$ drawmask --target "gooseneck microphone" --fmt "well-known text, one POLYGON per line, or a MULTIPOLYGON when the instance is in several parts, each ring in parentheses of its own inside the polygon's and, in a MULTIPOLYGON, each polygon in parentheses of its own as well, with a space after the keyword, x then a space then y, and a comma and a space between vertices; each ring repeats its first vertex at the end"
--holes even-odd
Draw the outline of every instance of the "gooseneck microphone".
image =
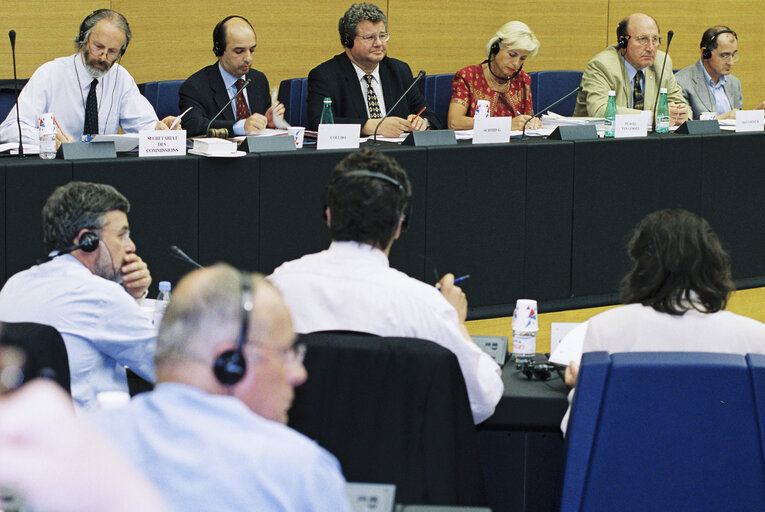
POLYGON ((60 251, 53 255, 48 256, 45 258, 38 259, 36 263, 39 264, 44 263, 63 255, 68 254, 77 250, 81 250, 84 252, 89 253, 93 252, 98 248, 100 240, 97 234, 91 231, 86 231, 81 236, 78 244, 72 245, 60 251))
POLYGON ((525 132, 527 125, 532 118, 539 117, 546 112, 575 93, 577 93, 584 88, 580 85, 573 90, 568 93, 548 106, 542 109, 526 120, 523 126, 522 133, 522 139, 526 138, 525 137, 525 132))
POLYGON ((213 137, 223 135, 222 139, 228 137, 228 129, 218 130, 211 130, 210 128, 212 124, 223 112, 244 89, 251 83, 251 79, 248 78, 232 97, 229 100, 215 115, 209 122, 205 131, 205 135, 209 137, 213 137), (221 132, 225 131, 225 135, 221 132))
POLYGON ((420 70, 417 76, 406 90, 394 104, 391 108, 387 110, 386 114, 376 126, 373 135, 373 145, 377 144, 376 136, 380 126, 389 116, 398 105, 402 101, 417 82, 426 74, 424 70, 420 70))
POLYGON ((669 30, 667 36, 667 45, 663 62, 659 79, 657 86, 657 92, 655 101, 653 109, 654 125, 654 129, 655 131, 656 115, 656 109, 658 101, 660 95, 661 83, 668 54, 669 47, 674 33, 672 30, 669 30))
POLYGON ((190 264, 198 268, 204 268, 204 267, 188 256, 185 252, 175 245, 170 247, 170 254, 174 257, 180 260, 190 264))
POLYGON ((16 113, 19 136, 18 158, 24 158, 23 149, 23 143, 18 100, 19 94, 17 76, 15 53, 15 48, 16 34, 15 30, 9 30, 9 36, 12 52, 13 63, 14 85, 16 108, 16 113))

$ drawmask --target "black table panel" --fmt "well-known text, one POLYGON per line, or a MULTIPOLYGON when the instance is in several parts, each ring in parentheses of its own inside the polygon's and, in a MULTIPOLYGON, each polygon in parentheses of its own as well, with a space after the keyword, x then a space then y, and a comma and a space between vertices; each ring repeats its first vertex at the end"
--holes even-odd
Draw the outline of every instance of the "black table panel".
POLYGON ((247 155, 240 158, 199 158, 199 262, 203 265, 224 261, 242 269, 253 271, 260 269, 259 248, 261 215, 260 210, 260 157, 256 155, 247 155))
POLYGON ((630 269, 626 249, 632 230, 637 222, 652 211, 665 208, 683 208, 696 212, 700 211, 701 183, 701 138, 652 136, 647 138, 580 141, 575 143, 575 164, 573 193, 574 201, 572 231, 572 295, 576 297, 600 295, 617 292, 620 278, 630 269))
POLYGON ((720 237, 724 247, 730 254, 734 279, 739 279, 765 276, 765 202, 763 198, 765 191, 765 146, 762 133, 703 137, 702 208, 700 214, 706 218, 720 237))
POLYGON ((197 255, 199 218, 198 213, 198 158, 184 157, 138 158, 133 155, 113 160, 76 161, 73 168, 73 179, 110 184, 127 197, 131 204, 131 210, 128 216, 131 229, 131 236, 137 247, 137 252, 149 265, 153 280, 149 296, 156 297, 158 281, 168 280, 175 284, 181 276, 191 270, 190 266, 169 256, 169 245, 177 245, 187 251, 193 257, 197 255))
POLYGON ((426 256, 428 256, 427 275, 432 275, 434 265, 439 273, 470 274, 472 278, 460 285, 465 290, 471 308, 512 303, 523 294, 523 261, 525 246, 525 233, 526 143, 497 145, 463 145, 429 149, 428 159, 426 256))
POLYGON ((30 156, 21 161, 9 158, 3 160, 6 166, 5 177, 5 203, 6 261, 5 274, 6 278, 35 264, 37 260, 45 256, 46 252, 42 240, 41 211, 45 202, 56 187, 70 182, 73 176, 72 163, 56 160, 50 161, 42 160, 35 156, 30 156))

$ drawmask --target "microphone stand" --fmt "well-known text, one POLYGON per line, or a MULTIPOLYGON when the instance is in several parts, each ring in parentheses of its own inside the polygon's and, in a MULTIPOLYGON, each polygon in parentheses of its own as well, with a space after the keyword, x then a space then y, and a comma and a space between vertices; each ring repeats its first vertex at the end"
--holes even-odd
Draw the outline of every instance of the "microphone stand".
POLYGON ((525 132, 527 125, 532 118, 539 117, 544 113, 552 108, 572 95, 582 90, 582 86, 581 85, 576 88, 559 99, 553 103, 536 113, 528 119, 526 121, 523 126, 522 133, 522 140, 525 139, 525 132))
POLYGON ((16 113, 19 136, 18 158, 22 159, 24 158, 22 133, 20 121, 19 105, 18 100, 19 95, 16 64, 15 53, 15 46, 16 34, 15 30, 9 30, 9 37, 12 50, 14 80, 14 82, 16 113))
MULTIPOLYGON (((213 130, 212 133, 210 128, 212 124, 242 91, 251 83, 251 79, 248 78, 232 97, 229 100, 209 122, 205 131, 205 136, 212 137, 222 134, 220 130, 213 130)), ((226 137, 228 134, 228 130, 224 129, 226 132, 226 137)))
POLYGON ((425 75, 425 71, 421 70, 417 76, 406 90, 390 109, 388 109, 386 114, 377 125, 373 133, 373 140, 372 145, 378 145, 377 140, 377 134, 378 130, 381 125, 389 116, 393 111, 406 96, 416 83, 425 75))
POLYGON ((668 30, 667 45, 661 71, 659 80, 657 84, 657 93, 653 110, 653 126, 654 132, 656 129, 656 109, 658 101, 660 94, 661 84, 668 54, 669 47, 674 34, 672 30, 668 30))

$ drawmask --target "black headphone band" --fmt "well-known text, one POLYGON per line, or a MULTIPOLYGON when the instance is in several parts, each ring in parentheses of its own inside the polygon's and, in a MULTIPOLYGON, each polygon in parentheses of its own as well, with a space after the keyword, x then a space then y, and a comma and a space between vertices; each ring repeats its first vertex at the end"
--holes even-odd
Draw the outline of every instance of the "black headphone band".
POLYGON ((358 169, 340 175, 333 179, 330 185, 331 186, 340 181, 348 177, 367 177, 380 180, 385 181, 393 185, 408 199, 409 195, 403 185, 396 179, 388 175, 378 172, 372 171, 365 169, 358 169))
POLYGON ((226 22, 234 18, 239 18, 243 20, 254 30, 251 23, 247 19, 242 16, 238 15, 229 15, 222 20, 214 27, 213 34, 213 44, 214 42, 213 50, 214 54, 219 57, 222 56, 225 51, 225 41, 221 41, 221 37, 223 32, 223 27, 226 22))
POLYGON ((220 383, 227 386, 231 386, 239 382, 244 376, 246 372, 246 360, 243 353, 244 347, 247 341, 247 335, 250 317, 254 307, 251 279, 246 273, 240 272, 241 288, 241 295, 242 315, 240 328, 235 349, 223 352, 216 360, 214 364, 213 371, 216 377, 220 383))
MULTIPOLYGON (((79 30, 79 32, 74 42, 81 47, 86 43, 86 33, 95 26, 96 23, 91 23, 91 20, 95 17, 105 12, 112 11, 112 9, 102 8, 93 11, 82 21, 79 30)), ((121 18, 127 28, 125 35, 126 39, 117 58, 121 58, 124 54, 130 42, 131 34, 128 23, 124 16, 117 12, 113 11, 117 16, 121 18)))
POLYGON ((711 58, 712 54, 712 50, 717 47, 716 41, 719 36, 726 33, 732 34, 737 41, 737 34, 733 30, 729 29, 723 29, 713 34, 706 42, 702 41, 701 47, 703 48, 702 56, 705 60, 711 58))

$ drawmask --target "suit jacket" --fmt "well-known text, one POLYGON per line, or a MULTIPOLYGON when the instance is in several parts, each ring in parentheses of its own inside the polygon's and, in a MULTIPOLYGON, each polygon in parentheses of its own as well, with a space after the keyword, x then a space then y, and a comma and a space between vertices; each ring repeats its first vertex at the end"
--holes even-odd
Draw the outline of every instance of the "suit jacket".
MULTIPOLYGON (((362 92, 356 72, 348 56, 342 53, 312 69, 308 76, 308 129, 316 130, 320 121, 324 97, 331 97, 335 123, 363 124, 369 119, 366 109, 366 99, 362 92)), ((392 113, 390 108, 396 102, 413 80, 410 66, 402 61, 385 56, 379 65, 380 77, 385 105, 389 115, 405 118, 410 114, 417 114, 424 105, 426 109, 421 116, 428 120, 431 128, 438 129, 442 126, 439 118, 427 104, 418 86, 414 86, 392 113)))
MULTIPOLYGON (((220 111, 229 99, 217 62, 200 70, 189 77, 181 86, 179 90, 179 108, 182 113, 187 107, 193 107, 182 120, 182 125, 189 136, 201 135, 205 134, 210 118, 220 111)), ((263 73, 251 68, 245 77, 252 80, 245 90, 247 94, 251 113, 257 113, 264 114, 271 105, 271 100, 268 81, 263 73)), ((213 123, 211 128, 226 128, 229 132, 229 137, 233 136, 233 126, 236 121, 232 107, 229 105, 213 123)))
MULTIPOLYGON (((693 119, 699 119, 702 112, 717 112, 716 103, 706 81, 701 61, 697 61, 696 63, 677 72, 675 76, 678 83, 681 86, 684 97, 692 109, 693 119)), ((739 79, 732 75, 727 75, 725 84, 723 88, 732 108, 730 109, 742 108, 743 102, 741 83, 739 79)))
MULTIPOLYGON (((604 117, 608 99, 608 90, 616 90, 616 96, 617 114, 632 114, 640 112, 631 108, 632 85, 629 81, 624 61, 617 46, 610 46, 596 55, 587 65, 582 78, 581 85, 583 89, 579 92, 573 116, 604 117)), ((652 110, 660 87, 666 87, 668 92, 667 97, 669 102, 688 104, 685 99, 672 71, 672 65, 671 58, 667 57, 665 69, 661 85, 657 85, 665 53, 658 50, 653 65, 643 69, 644 75, 644 109, 652 110)))

